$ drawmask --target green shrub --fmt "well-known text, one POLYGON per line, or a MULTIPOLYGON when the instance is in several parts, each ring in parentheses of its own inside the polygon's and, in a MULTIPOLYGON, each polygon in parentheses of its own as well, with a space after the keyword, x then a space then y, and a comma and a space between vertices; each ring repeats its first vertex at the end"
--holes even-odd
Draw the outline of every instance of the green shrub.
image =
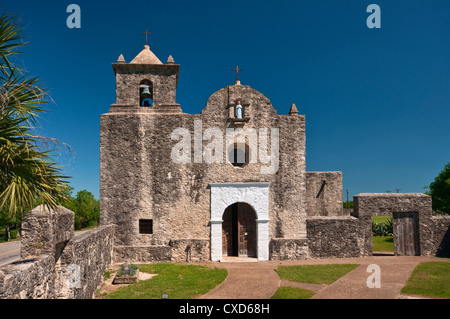
POLYGON ((372 232, 374 236, 392 236, 393 234, 393 222, 391 218, 389 218, 383 222, 379 222, 372 220, 372 232))
POLYGON ((17 238, 18 230, 16 229, 12 230, 10 232, 10 237, 11 239, 15 239, 17 238))

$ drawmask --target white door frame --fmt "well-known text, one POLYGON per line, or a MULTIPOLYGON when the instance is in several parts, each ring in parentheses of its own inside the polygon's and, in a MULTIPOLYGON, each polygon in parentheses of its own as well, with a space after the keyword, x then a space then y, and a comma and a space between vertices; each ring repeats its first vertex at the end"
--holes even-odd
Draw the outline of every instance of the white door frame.
POLYGON ((222 261, 222 229, 223 215, 227 207, 235 203, 240 202, 249 204, 254 210, 256 214, 256 233, 257 256, 258 260, 269 260, 269 182, 257 182, 253 183, 210 183, 211 195, 211 201, 210 205, 211 215, 210 221, 211 229, 211 261, 222 261))

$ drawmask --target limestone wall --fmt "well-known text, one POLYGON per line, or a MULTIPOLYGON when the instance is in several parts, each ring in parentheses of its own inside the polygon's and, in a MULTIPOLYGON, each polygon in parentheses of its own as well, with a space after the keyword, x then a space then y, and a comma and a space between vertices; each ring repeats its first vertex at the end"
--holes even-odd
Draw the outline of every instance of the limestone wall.
POLYGON ((80 234, 74 237, 73 222, 74 213, 60 205, 56 210, 49 210, 39 206, 24 216, 23 220, 21 244, 21 260, 7 265, 0 266, 0 299, 20 298, 45 299, 64 299, 68 298, 81 299, 88 299, 92 298, 103 277, 104 272, 110 265, 112 261, 112 250, 114 231, 114 225, 106 225, 80 234))
POLYGON ((28 260, 25 259, 12 264, 0 266, 0 299, 52 299, 56 298, 55 283, 55 266, 54 257, 51 255, 42 255, 28 260))
POLYGON ((176 103, 176 90, 178 78, 178 71, 179 65, 159 65, 117 64, 113 64, 113 67, 116 73, 116 104, 125 106, 139 108, 139 85, 142 80, 149 80, 153 85, 153 101, 154 105, 168 104, 172 104, 176 103))
POLYGON ((450 216, 432 216, 431 197, 425 194, 413 193, 398 194, 374 193, 372 194, 361 194, 354 196, 354 207, 353 216, 333 217, 309 217, 307 221, 308 249, 310 258, 349 257, 370 256, 372 252, 372 244, 371 239, 372 235, 371 220, 372 216, 391 216, 395 213, 400 212, 416 213, 418 217, 419 243, 419 254, 429 256, 450 256, 450 216))
POLYGON ((306 172, 306 189, 307 211, 307 216, 341 216, 345 215, 342 202, 343 195, 342 184, 342 172, 306 172))
POLYGON ((308 239, 289 239, 275 238, 271 240, 269 249, 270 255, 270 260, 289 260, 308 259, 308 239))
MULTIPOLYGON (((359 194, 354 197, 354 215, 358 217, 361 221, 361 225, 368 234, 371 229, 371 216, 391 216, 397 212, 404 212, 415 213, 418 215, 419 243, 419 251, 420 255, 446 255, 450 254, 450 236, 449 232, 450 220, 446 217, 432 216, 432 201, 431 196, 418 193, 375 193, 371 194, 359 194)), ((367 251, 371 246, 371 242, 366 238, 365 244, 367 251)))
POLYGON ((73 254, 73 262, 66 267, 76 272, 70 278, 77 280, 77 271, 79 271, 79 286, 75 285, 66 298, 83 299, 91 299, 94 295, 102 280, 105 270, 112 264, 114 229, 114 225, 106 225, 87 231, 81 235, 76 237, 74 241, 73 254))
POLYGON ((430 220, 429 226, 427 230, 430 234, 429 238, 430 242, 427 246, 428 249, 427 254, 432 255, 436 254, 436 256, 441 257, 450 257, 450 215, 438 215, 436 216, 432 216, 430 220))
POLYGON ((371 255, 371 245, 369 248, 365 243, 366 239, 372 237, 371 229, 367 234, 367 229, 361 226, 361 220, 350 216, 346 217, 311 217, 307 219, 308 246, 309 258, 332 258, 359 257, 371 255))

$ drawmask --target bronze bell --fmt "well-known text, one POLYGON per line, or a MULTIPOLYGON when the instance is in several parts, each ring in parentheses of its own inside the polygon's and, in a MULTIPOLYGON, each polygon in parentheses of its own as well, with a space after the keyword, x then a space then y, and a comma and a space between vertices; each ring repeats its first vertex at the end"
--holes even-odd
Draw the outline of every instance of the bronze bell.
POLYGON ((150 92, 148 87, 144 87, 143 92, 142 90, 141 97, 144 98, 151 98, 152 96, 150 92))

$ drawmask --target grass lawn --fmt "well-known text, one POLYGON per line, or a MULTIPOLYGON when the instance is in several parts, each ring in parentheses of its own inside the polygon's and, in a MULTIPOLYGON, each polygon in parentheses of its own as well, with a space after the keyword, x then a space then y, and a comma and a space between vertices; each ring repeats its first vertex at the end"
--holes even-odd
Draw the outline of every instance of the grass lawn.
MULTIPOLYGON (((372 251, 375 252, 394 252, 393 236, 372 236, 372 251)), ((384 224, 390 220, 392 220, 392 216, 372 216, 372 222, 376 223, 377 224, 384 224)))
MULTIPOLYGON (((275 270, 281 279, 284 280, 306 283, 319 284, 330 284, 354 269, 360 265, 358 264, 331 264, 329 265, 309 265, 287 266, 280 266, 275 270)), ((281 286, 270 299, 310 299, 316 292, 305 289, 281 286)))
POLYGON ((375 252, 394 252, 393 236, 372 236, 372 251, 375 252))
POLYGON ((159 263, 155 264, 150 264, 138 265, 140 272, 145 272, 158 275, 151 279, 137 282, 137 283, 122 287, 115 291, 104 296, 105 299, 160 299, 163 294, 167 294, 170 299, 193 299, 209 291, 224 281, 227 276, 227 270, 218 268, 209 268, 204 266, 164 263, 159 263))
POLYGON ((305 283, 322 284, 330 284, 349 272, 359 266, 358 264, 330 264, 328 265, 309 265, 287 266, 280 266, 275 270, 281 279, 285 280, 305 283))
POLYGON ((281 286, 283 287, 279 287, 275 293, 271 298, 272 299, 310 299, 315 293, 316 292, 312 291, 306 289, 290 287, 285 287, 281 286))
POLYGON ((435 297, 446 298, 450 298, 450 262, 424 262, 416 266, 402 291, 400 292, 407 294, 435 297))

